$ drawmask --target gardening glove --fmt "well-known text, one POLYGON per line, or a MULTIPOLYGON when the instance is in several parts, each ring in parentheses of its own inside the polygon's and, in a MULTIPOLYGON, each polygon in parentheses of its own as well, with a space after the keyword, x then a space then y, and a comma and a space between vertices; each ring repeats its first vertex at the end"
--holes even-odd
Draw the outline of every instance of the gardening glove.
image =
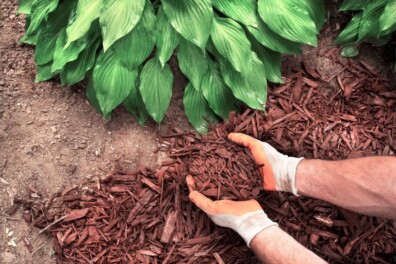
POLYGON ((262 142, 250 136, 240 133, 230 133, 228 137, 230 140, 245 147, 249 148, 257 164, 264 165, 260 168, 264 183, 263 186, 264 190, 273 191, 280 191, 291 192, 298 197, 298 191, 296 187, 296 182, 295 180, 297 167, 302 158, 289 157, 280 153, 270 145, 264 142, 262 142))
POLYGON ((197 191, 195 191, 195 184, 192 176, 187 176, 187 182, 190 192, 189 198, 193 203, 207 214, 212 220, 216 224, 223 227, 227 227, 232 229, 238 233, 242 237, 249 247, 252 239, 263 230, 271 226, 277 225, 278 224, 270 220, 256 200, 242 201, 233 201, 227 200, 213 201, 197 191))

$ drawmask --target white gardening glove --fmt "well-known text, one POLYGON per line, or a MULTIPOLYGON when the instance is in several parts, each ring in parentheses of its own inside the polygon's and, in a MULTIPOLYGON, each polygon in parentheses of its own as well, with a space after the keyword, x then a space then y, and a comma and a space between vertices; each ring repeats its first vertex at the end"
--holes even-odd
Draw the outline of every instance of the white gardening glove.
POLYGON ((213 201, 197 191, 194 191, 195 187, 194 181, 192 176, 187 176, 187 182, 190 192, 189 198, 194 204, 205 212, 212 220, 217 225, 230 228, 237 232, 244 240, 249 247, 251 241, 258 233, 271 226, 277 225, 278 224, 270 220, 256 200, 242 201, 233 201, 227 200, 213 201))
POLYGON ((280 153, 270 145, 247 135, 240 133, 230 133, 228 137, 231 141, 249 148, 257 164, 264 165, 261 169, 264 183, 263 190, 292 192, 294 195, 298 195, 298 191, 296 187, 296 182, 295 180, 297 167, 302 158, 289 157, 280 153))

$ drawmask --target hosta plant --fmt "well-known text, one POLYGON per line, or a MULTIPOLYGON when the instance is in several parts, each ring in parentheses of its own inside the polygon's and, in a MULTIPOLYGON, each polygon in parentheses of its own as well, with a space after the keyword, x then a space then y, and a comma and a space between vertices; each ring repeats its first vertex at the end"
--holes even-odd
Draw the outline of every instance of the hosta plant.
POLYGON ((189 81, 185 89, 183 101, 186 113, 192 125, 200 132, 205 132, 208 126, 207 122, 228 117, 229 112, 235 110, 243 103, 254 109, 264 110, 267 90, 267 81, 282 82, 280 70, 281 54, 301 54, 301 44, 316 45, 318 32, 324 21, 325 12, 322 0, 154 0, 20 0, 19 13, 26 14, 26 33, 21 42, 36 45, 35 60, 37 67, 37 81, 46 81, 58 74, 63 85, 73 85, 83 80, 88 79, 87 98, 106 117, 121 103, 142 125, 150 115, 156 122, 162 122, 172 95, 173 74, 167 62, 175 52, 181 70, 189 81))
POLYGON ((349 57, 356 56, 358 52, 355 45, 364 41, 374 41, 378 44, 384 43, 390 40, 392 35, 396 30, 396 0, 344 0, 340 8, 340 11, 349 11, 356 12, 351 20, 335 41, 336 44, 345 45, 343 55, 349 57))

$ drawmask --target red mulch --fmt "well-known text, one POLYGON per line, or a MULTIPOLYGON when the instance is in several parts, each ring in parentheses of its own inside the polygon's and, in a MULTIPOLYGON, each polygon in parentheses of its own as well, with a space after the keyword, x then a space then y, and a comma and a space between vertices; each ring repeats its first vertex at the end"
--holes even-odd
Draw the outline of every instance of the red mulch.
MULTIPOLYGON (((344 69, 329 80, 323 80, 315 70, 305 66, 290 66, 285 85, 272 88, 269 93, 267 114, 249 110, 240 115, 232 115, 230 121, 215 127, 204 137, 191 132, 184 132, 176 128, 167 135, 160 138, 161 145, 166 147, 173 159, 165 162, 158 171, 143 169, 126 173, 116 173, 103 180, 57 194, 42 202, 38 200, 20 200, 29 210, 24 219, 41 228, 45 228, 53 238, 57 263, 256 263, 257 259, 236 234, 229 230, 217 227, 198 209, 189 202, 185 179, 186 174, 192 173, 202 191, 215 198, 257 198, 271 218, 302 244, 332 263, 389 263, 395 261, 396 243, 396 221, 359 215, 324 202, 283 193, 264 193, 257 190, 261 184, 257 169, 261 164, 254 164, 248 152, 225 139, 228 132, 242 132, 268 142, 283 153, 310 158, 338 159, 376 155, 393 155, 396 150, 396 91, 389 89, 389 79, 380 76, 373 67, 364 62, 334 58, 344 69), (328 82, 338 81, 340 91, 328 90, 328 82)), ((333 58, 336 51, 330 50, 327 55, 333 58)))

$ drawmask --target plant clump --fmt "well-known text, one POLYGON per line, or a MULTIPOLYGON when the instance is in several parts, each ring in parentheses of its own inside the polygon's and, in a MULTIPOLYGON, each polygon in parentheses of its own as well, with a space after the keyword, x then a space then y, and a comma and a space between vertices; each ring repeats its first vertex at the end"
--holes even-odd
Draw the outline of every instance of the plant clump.
MULTIPOLYGON (((355 12, 355 13, 348 25, 345 28, 339 35, 334 44, 345 45, 343 52, 343 56, 348 57, 353 57, 359 54, 356 44, 366 41, 374 41, 378 45, 384 45, 390 41, 392 35, 396 30, 396 0, 373 0, 369 1, 351 0, 344 0, 339 10, 342 11, 346 11, 355 12)), ((394 69, 396 72, 396 64, 394 69)))
POLYGON ((241 104, 260 110, 265 108, 268 81, 282 83, 280 70, 281 54, 300 54, 302 44, 316 45, 318 33, 324 22, 325 12, 322 0, 287 0, 283 1, 261 0, 183 0, 67 0, 19 0, 19 13, 26 14, 26 34, 20 41, 36 46, 35 61, 37 65, 37 81, 47 81, 58 74, 63 85, 70 86, 88 79, 87 97, 93 106, 106 117, 118 106, 123 104, 142 126, 149 116, 157 122, 161 122, 169 105, 172 94, 173 74, 167 62, 173 54, 177 54, 179 67, 189 81, 185 89, 183 101, 186 114, 196 130, 203 133, 208 129, 208 121, 215 121, 221 118, 226 119, 231 111, 237 110, 241 104))

